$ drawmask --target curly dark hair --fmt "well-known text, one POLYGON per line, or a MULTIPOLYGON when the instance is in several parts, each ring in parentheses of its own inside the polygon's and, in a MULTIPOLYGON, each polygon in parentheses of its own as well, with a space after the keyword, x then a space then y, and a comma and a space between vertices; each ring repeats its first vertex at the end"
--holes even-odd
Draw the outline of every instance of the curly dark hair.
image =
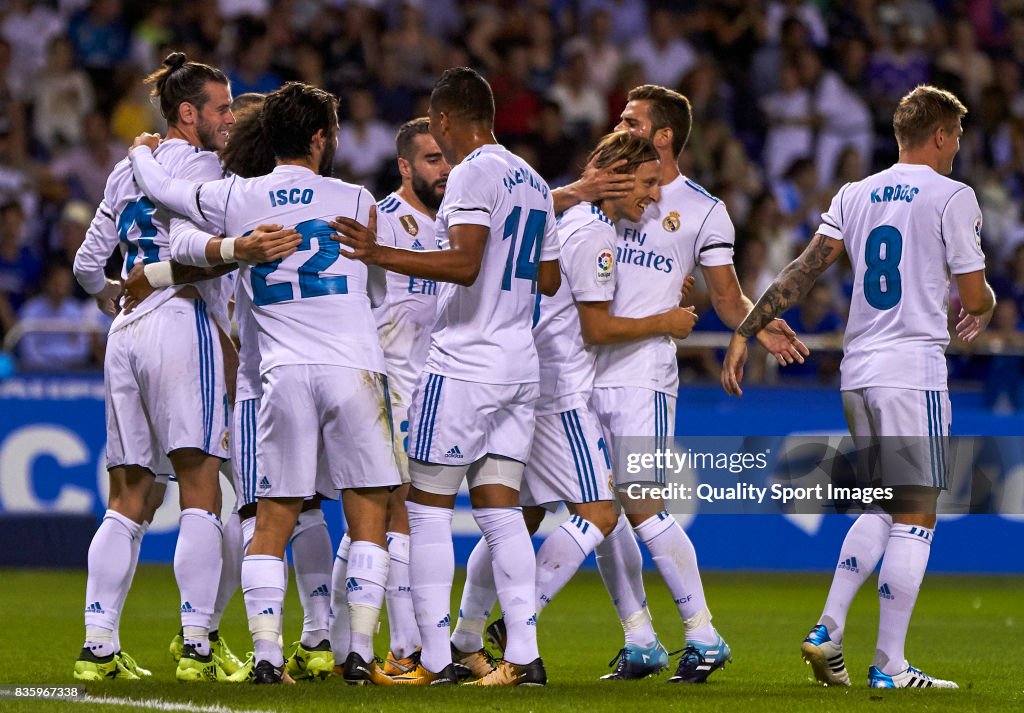
POLYGON ((309 156, 312 137, 322 129, 327 137, 333 139, 337 129, 337 115, 338 101, 335 96, 314 86, 299 82, 290 82, 266 96, 261 112, 263 131, 273 155, 279 160, 298 159, 309 156))

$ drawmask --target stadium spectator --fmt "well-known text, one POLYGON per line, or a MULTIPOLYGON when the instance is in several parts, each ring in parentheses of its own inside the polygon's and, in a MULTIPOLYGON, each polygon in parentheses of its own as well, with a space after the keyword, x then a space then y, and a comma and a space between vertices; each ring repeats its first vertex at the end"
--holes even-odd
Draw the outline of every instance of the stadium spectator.
POLYGON ((52 39, 64 31, 64 25, 57 13, 45 3, 35 2, 31 0, 13 0, 8 5, 8 9, 0 27, 0 36, 11 44, 12 52, 12 66, 30 82, 44 64, 48 45, 52 39))
POLYGON ((782 25, 786 19, 797 19, 807 28, 812 44, 817 47, 823 47, 827 45, 829 39, 826 24, 816 3, 805 0, 771 0, 767 5, 765 16, 765 37, 770 42, 778 41, 782 33, 782 25))
MULTIPOLYGON (((41 294, 26 301, 18 313, 19 320, 39 320, 45 322, 53 322, 55 327, 65 322, 68 326, 80 324, 84 320, 86 308, 93 312, 91 303, 84 303, 74 296, 74 278, 69 264, 62 262, 51 262, 43 273, 41 294)), ((74 331, 56 332, 30 330, 18 343, 22 368, 51 371, 80 368, 89 362, 91 351, 91 339, 89 334, 74 331)))
POLYGON ((105 113, 94 111, 85 116, 81 143, 53 163, 51 169, 53 176, 62 180, 67 184, 71 196, 84 200, 92 206, 98 206, 102 198, 106 179, 116 163, 126 156, 127 146, 111 137, 109 125, 105 113))
POLYGON ((648 24, 648 32, 638 40, 634 38, 628 45, 630 49, 630 56, 642 64, 648 82, 668 87, 676 87, 691 68, 696 64, 698 57, 692 45, 681 36, 678 17, 670 9, 658 8, 651 11, 648 24))
MULTIPOLYGON (((787 312, 784 317, 793 329, 800 335, 830 337, 835 347, 842 343, 843 320, 835 307, 835 302, 831 289, 826 282, 815 284, 801 302, 795 307, 787 312)), ((803 364, 795 363, 779 372, 785 378, 816 378, 821 382, 833 381, 839 371, 839 359, 835 352, 823 351, 814 351, 803 364)))
POLYGON ((73 49, 69 40, 63 36, 56 36, 50 43, 47 49, 46 63, 39 73, 34 88, 33 136, 49 152, 78 144, 82 139, 82 133, 85 116, 95 107, 95 96, 87 74, 74 66, 73 49))
POLYGON ((357 88, 348 93, 348 119, 341 123, 335 159, 337 163, 336 172, 346 180, 366 187, 375 194, 380 193, 376 188, 377 176, 395 156, 393 131, 376 117, 376 110, 372 94, 367 88, 357 88))
POLYGON ((75 51, 76 62, 89 73, 100 99, 99 104, 108 108, 114 102, 110 92, 110 78, 117 66, 130 59, 130 35, 124 23, 122 0, 92 0, 87 7, 74 14, 69 20, 68 33, 75 51))
POLYGON ((23 241, 23 232, 25 216, 21 203, 14 201, 9 201, 0 206, 0 330, 4 335, 14 325, 17 313, 35 284, 41 272, 40 257, 23 241))
POLYGON ((540 97, 529 87, 530 75, 530 62, 529 45, 523 42, 516 41, 505 48, 500 69, 493 78, 492 84, 495 96, 495 117, 494 128, 496 136, 503 141, 523 139, 531 130, 540 104, 540 97))
POLYGON ((569 135, 579 142, 590 145, 605 131, 608 121, 606 103, 598 91, 587 82, 587 69, 585 56, 581 51, 569 56, 559 79, 551 89, 549 98, 559 105, 569 135))
POLYGON ((586 32, 574 37, 567 42, 564 48, 565 54, 571 56, 579 52, 583 55, 587 72, 587 83, 604 94, 610 90, 623 59, 622 52, 619 46, 611 40, 611 17, 606 9, 598 9, 592 13, 586 23, 586 32))
POLYGON ((801 84, 799 69, 790 63, 781 67, 778 91, 768 95, 761 102, 761 108, 768 126, 764 151, 765 170, 769 178, 776 180, 794 159, 812 155, 814 135, 813 125, 815 113, 810 90, 801 84))

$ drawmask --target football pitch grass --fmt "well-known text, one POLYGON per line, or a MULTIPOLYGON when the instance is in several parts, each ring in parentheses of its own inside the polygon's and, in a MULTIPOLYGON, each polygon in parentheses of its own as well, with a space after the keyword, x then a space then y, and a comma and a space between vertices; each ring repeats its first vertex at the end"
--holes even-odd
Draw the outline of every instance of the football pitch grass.
MULTIPOLYGON (((854 602, 843 646, 854 687, 843 689, 818 687, 798 655, 800 642, 821 611, 830 574, 706 573, 705 586, 716 624, 732 648, 734 662, 702 685, 668 685, 667 674, 635 682, 598 681, 621 644, 621 629, 596 571, 581 572, 543 613, 537 635, 550 682, 544 689, 398 688, 349 687, 339 678, 287 687, 176 683, 167 645, 178 628, 178 597, 170 566, 140 566, 121 625, 122 646, 154 674, 152 679, 135 682, 114 681, 86 686, 90 698, 81 702, 0 700, 0 712, 74 711, 193 710, 210 713, 287 711, 309 713, 344 710, 388 713, 600 711, 774 711, 818 713, 837 711, 1021 711, 1024 707, 1024 577, 928 576, 912 621, 907 650, 912 663, 929 673, 959 681, 961 690, 872 691, 866 688, 866 674, 874 649, 878 606, 872 577, 854 602)), ((0 684, 73 685, 72 665, 81 646, 85 571, 0 570, 0 607, 5 614, 6 665, 0 669, 0 684)), ((646 578, 651 611, 662 642, 671 650, 683 647, 681 626, 667 591, 653 571, 646 578)), ((240 658, 250 649, 240 593, 226 613, 220 630, 240 658)), ((285 621, 285 644, 299 638, 302 612, 290 582, 285 621)), ((386 623, 376 641, 379 656, 387 652, 386 623)))

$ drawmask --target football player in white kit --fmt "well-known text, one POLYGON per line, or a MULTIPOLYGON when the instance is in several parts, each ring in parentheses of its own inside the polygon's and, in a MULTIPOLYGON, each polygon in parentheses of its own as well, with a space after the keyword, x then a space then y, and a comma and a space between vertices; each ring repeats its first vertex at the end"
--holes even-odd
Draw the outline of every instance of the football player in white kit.
MULTIPOLYGON (((213 619, 217 622, 239 585, 242 556, 254 534, 259 474, 256 459, 256 423, 262 389, 259 372, 259 353, 257 329, 248 296, 236 280, 234 314, 239 344, 239 351, 231 436, 232 476, 236 511, 225 526, 224 566, 213 619), (227 535, 232 524, 239 528, 237 540, 228 548, 227 535), (237 569, 228 572, 229 562, 237 569)), ((304 612, 302 633, 293 653, 288 657, 286 671, 295 680, 327 677, 334 669, 334 660, 328 640, 332 553, 329 535, 320 505, 320 493, 304 501, 290 544, 299 598, 304 612)), ((247 94, 234 98, 236 120, 226 147, 219 153, 226 172, 244 177, 264 176, 274 170, 275 158, 263 138, 259 114, 265 95, 247 94)), ((237 268, 236 262, 225 263, 220 253, 221 238, 199 229, 190 231, 179 226, 171 232, 172 255, 188 264, 170 263, 173 282, 182 282, 177 273, 217 269, 226 264, 237 268)), ((278 225, 266 225, 235 241, 235 258, 250 263, 270 262, 290 256, 300 244, 301 236, 291 228, 284 230, 278 225)), ((254 663, 251 659, 243 665, 222 655, 222 666, 232 682, 242 682, 250 679, 254 663)), ((137 272, 137 266, 126 282, 126 310, 139 294, 152 289, 137 272)), ((167 274, 167 263, 153 263, 144 268, 157 283, 167 274)), ((180 658, 181 636, 177 636, 170 646, 173 657, 180 658)))
POLYGON ((339 221, 339 240, 351 249, 351 257, 401 273, 438 281, 438 309, 427 360, 413 396, 409 414, 409 467, 412 484, 407 505, 411 534, 410 571, 416 615, 423 647, 419 666, 410 674, 387 679, 392 683, 426 685, 457 682, 449 639, 454 558, 451 525, 456 494, 463 479, 468 477, 473 514, 492 552, 497 590, 510 636, 504 662, 476 682, 480 685, 545 685, 547 676, 537 650, 534 596, 535 561, 531 542, 519 508, 519 486, 532 439, 539 370, 531 327, 539 282, 553 293, 557 286, 557 247, 550 189, 524 161, 496 143, 493 134, 494 101, 490 86, 478 73, 465 67, 446 70, 433 88, 429 108, 430 130, 452 168, 437 219, 437 234, 445 249, 430 255, 381 245, 377 240, 375 219, 369 226, 348 220, 339 221))
MULTIPOLYGON (((225 676, 212 652, 209 631, 221 566, 222 525, 216 513, 220 509, 219 466, 228 456, 227 415, 222 344, 218 331, 227 329, 224 283, 217 279, 158 290, 129 314, 119 313, 111 327, 104 368, 107 397, 107 458, 111 479, 111 505, 90 547, 90 577, 87 583, 86 641, 74 671, 78 680, 99 680, 119 675, 113 630, 134 570, 146 502, 157 474, 169 472, 164 462, 169 458, 179 483, 181 518, 174 567, 181 595, 181 617, 185 646, 175 676, 182 681, 216 680, 225 676)), ((222 169, 213 151, 222 148, 233 120, 228 79, 219 69, 190 61, 181 53, 171 53, 162 68, 147 78, 169 124, 169 137, 158 157, 171 173, 200 180, 220 177, 222 169)), ((102 268, 118 243, 125 256, 123 275, 127 275, 136 262, 153 263, 169 256, 169 215, 155 206, 135 184, 128 160, 117 165, 108 180, 104 197, 75 261, 75 275, 86 290, 104 301, 118 299, 120 284, 106 280, 102 268)))
MULTIPOLYGON (((645 85, 631 89, 618 128, 650 139, 660 155, 660 200, 648 207, 641 221, 619 221, 618 230, 616 287, 612 315, 638 317, 675 307, 685 278, 700 265, 716 313, 727 325, 738 326, 752 305, 742 292, 732 263, 734 230, 724 204, 679 172, 677 160, 686 143, 692 121, 689 101, 678 93, 659 86, 645 85)), ((621 499, 627 510, 614 531, 597 548, 597 561, 624 628, 626 640, 611 679, 639 678, 666 668, 669 660, 651 625, 642 583, 642 560, 630 527, 646 545, 673 598, 686 628, 686 644, 676 672, 668 682, 701 682, 730 659, 730 650, 711 624, 692 543, 659 498, 621 499)), ((674 432, 678 372, 675 345, 669 336, 662 336, 600 348, 592 402, 612 451, 614 481, 618 489, 644 478, 663 484, 666 473, 658 470, 636 476, 626 475, 626 444, 648 451, 665 448, 674 432)), ((782 364, 801 359, 806 349, 780 319, 758 333, 758 339, 782 364)))
MULTIPOLYGON (((417 664, 420 636, 416 622, 409 577, 409 528, 405 502, 408 492, 408 411, 415 385, 425 363, 436 313, 437 281, 388 272, 386 276, 386 298, 374 311, 387 369, 396 455, 404 484, 392 492, 388 505, 387 543, 391 560, 386 593, 390 648, 381 671, 388 676, 412 671, 417 664)), ((406 122, 399 128, 396 138, 397 165, 402 179, 400 188, 377 203, 378 235, 383 244, 405 250, 423 251, 437 248, 434 223, 445 189, 450 168, 429 131, 429 118, 423 117, 406 122)), ((345 612, 345 586, 349 541, 347 535, 340 544, 334 562, 332 597, 332 608, 335 613, 331 634, 336 659, 343 660, 348 652, 348 621, 345 612)))
MULTIPOLYGON (((347 575, 351 651, 344 665, 344 679, 353 685, 368 682, 374 669, 372 643, 387 580, 388 557, 384 540, 387 493, 400 484, 394 453, 384 363, 370 306, 366 267, 342 257, 326 221, 339 213, 366 221, 374 200, 365 189, 317 174, 329 174, 337 140, 337 100, 327 92, 297 82, 267 95, 261 114, 264 132, 278 163, 269 176, 249 179, 233 178, 202 184, 171 180, 142 144, 131 152, 137 180, 156 200, 185 215, 209 234, 236 235, 272 218, 283 224, 294 224, 303 239, 297 253, 282 261, 255 265, 241 262, 239 278, 252 304, 259 337, 263 391, 257 422, 258 499, 255 534, 243 562, 242 584, 255 650, 254 682, 277 683, 288 681, 280 641, 284 586, 283 556, 305 498, 319 491, 340 490, 352 540, 347 575)), ((225 260, 233 259, 234 239, 221 239, 219 248, 225 260)))
MULTIPOLYGON (((616 526, 618 520, 611 483, 611 464, 599 423, 589 404, 595 372, 595 345, 620 343, 662 335, 685 339, 698 318, 692 308, 673 307, 662 313, 637 318, 617 317, 609 313, 615 287, 616 220, 639 220, 649 204, 658 200, 660 171, 657 152, 647 139, 619 131, 602 138, 588 161, 600 169, 616 164, 623 173, 636 174, 632 192, 623 197, 579 204, 562 213, 558 222, 562 284, 555 296, 542 298, 534 334, 540 362, 540 395, 534 441, 524 474, 520 499, 529 530, 535 532, 547 510, 565 502, 573 515, 545 540, 537 554, 536 603, 538 614, 568 582, 585 559, 616 526)), ((496 599, 489 552, 485 543, 477 543, 467 565, 467 581, 452 642, 457 649, 469 651, 482 646, 481 631, 496 599)), ((505 648, 504 622, 500 619, 486 629, 494 647, 505 648)))
POLYGON ((775 279, 734 335, 725 358, 722 379, 726 392, 739 396, 748 337, 804 297, 819 275, 845 252, 853 265, 854 279, 841 368, 841 391, 847 423, 860 453, 863 441, 880 450, 880 467, 869 474, 894 490, 894 500, 859 516, 845 537, 824 611, 802 644, 802 655, 825 685, 851 685, 842 652, 842 637, 851 601, 885 554, 879 574, 879 629, 873 663, 867 673, 870 688, 957 687, 956 683, 931 677, 908 663, 904 656, 905 637, 929 556, 935 526, 937 497, 947 486, 947 443, 951 419, 944 352, 949 340, 947 321, 950 274, 955 278, 962 306, 956 332, 967 343, 987 327, 996 299, 985 277, 985 259, 981 247, 982 215, 973 189, 948 177, 959 146, 966 107, 950 92, 922 84, 902 98, 892 119, 899 150, 899 161, 888 169, 840 188, 808 248, 775 279))

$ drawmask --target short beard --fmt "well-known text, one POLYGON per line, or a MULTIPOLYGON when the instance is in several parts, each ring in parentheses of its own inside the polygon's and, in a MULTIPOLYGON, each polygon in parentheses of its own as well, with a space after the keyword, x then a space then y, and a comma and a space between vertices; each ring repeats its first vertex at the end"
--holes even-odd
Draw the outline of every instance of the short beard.
POLYGON ((218 145, 219 138, 216 132, 209 123, 200 120, 196 125, 196 131, 202 148, 209 151, 216 152, 225 147, 218 145))
POLYGON ((412 177, 412 189, 414 193, 424 205, 428 209, 436 211, 439 207, 442 201, 442 196, 437 194, 436 187, 440 181, 431 184, 421 178, 414 173, 412 177))
POLYGON ((334 152, 325 150, 321 157, 318 174, 325 177, 333 177, 334 152))

